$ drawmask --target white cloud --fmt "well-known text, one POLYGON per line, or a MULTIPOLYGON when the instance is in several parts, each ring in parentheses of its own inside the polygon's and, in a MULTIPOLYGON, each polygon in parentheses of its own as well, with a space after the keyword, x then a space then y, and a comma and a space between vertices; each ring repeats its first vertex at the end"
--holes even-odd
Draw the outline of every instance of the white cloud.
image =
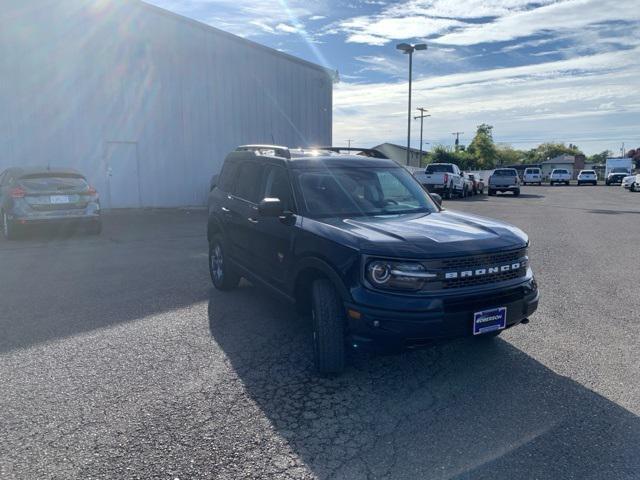
MULTIPOLYGON (((328 33, 347 33, 347 42, 362 43, 379 46, 398 39, 419 38, 442 34, 456 27, 461 28, 469 25, 461 20, 505 15, 511 12, 520 10, 530 3, 528 0, 410 0, 401 3, 387 6, 376 14, 356 17, 339 22, 329 27, 328 33)), ((538 4, 545 4, 552 0, 541 0, 538 4)))
POLYGON ((472 45, 488 42, 508 41, 542 32, 555 31, 561 32, 586 28, 592 25, 612 21, 635 21, 640 20, 640 8, 636 2, 631 0, 569 0, 525 11, 510 12, 492 22, 474 25, 469 25, 459 30, 443 35, 434 41, 440 43, 454 45, 472 45))
POLYGON ((315 0, 311 2, 304 0, 264 0, 260 1, 250 0, 146 0, 148 2, 186 16, 197 19, 241 36, 250 37, 265 33, 271 34, 278 33, 290 33, 276 27, 280 25, 290 26, 295 25, 298 31, 308 18, 324 16, 328 9, 327 0, 315 0))
MULTIPOLYGON (((532 138, 578 142, 583 139, 585 149, 601 150, 612 146, 606 143, 593 143, 590 139, 598 137, 628 135, 628 141, 639 141, 635 118, 640 114, 640 83, 636 81, 640 74, 640 47, 632 50, 599 54, 566 60, 519 67, 495 69, 427 78, 414 82, 414 106, 426 106, 433 115, 425 125, 425 139, 434 143, 449 139, 451 131, 462 130, 471 135, 477 125, 484 122, 494 124, 497 140, 532 138)), ((406 104, 407 86, 405 82, 367 84, 338 83, 334 96, 334 130, 365 145, 373 145, 386 141, 401 141, 406 134, 405 111, 400 107, 406 104)))
POLYGON ((297 27, 295 26, 283 23, 278 23, 280 24, 276 25, 275 30, 285 33, 295 33, 299 31, 297 27))

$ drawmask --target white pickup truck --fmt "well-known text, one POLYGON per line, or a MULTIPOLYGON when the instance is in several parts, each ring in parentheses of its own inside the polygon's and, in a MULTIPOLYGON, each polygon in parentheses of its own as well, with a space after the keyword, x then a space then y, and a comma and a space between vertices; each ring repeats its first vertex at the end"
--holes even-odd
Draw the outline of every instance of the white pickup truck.
POLYGON ((457 165, 449 163, 431 163, 425 168, 424 173, 417 173, 414 175, 418 181, 426 187, 431 192, 439 193, 444 198, 450 198, 454 195, 464 196, 465 188, 465 183, 462 173, 457 165))

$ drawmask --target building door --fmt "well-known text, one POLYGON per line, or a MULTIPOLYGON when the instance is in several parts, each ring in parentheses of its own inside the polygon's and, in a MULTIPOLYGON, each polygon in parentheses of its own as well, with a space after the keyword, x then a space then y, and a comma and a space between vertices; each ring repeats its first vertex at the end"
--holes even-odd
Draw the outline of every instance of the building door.
POLYGON ((109 208, 136 208, 141 206, 139 175, 139 168, 136 142, 107 142, 105 155, 106 173, 107 177, 108 203, 109 208))

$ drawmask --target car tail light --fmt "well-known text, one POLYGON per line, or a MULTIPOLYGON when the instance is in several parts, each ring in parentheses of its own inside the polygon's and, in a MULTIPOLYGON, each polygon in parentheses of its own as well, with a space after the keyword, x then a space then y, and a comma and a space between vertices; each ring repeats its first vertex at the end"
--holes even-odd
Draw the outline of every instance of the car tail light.
POLYGON ((12 198, 21 198, 25 197, 26 193, 26 191, 21 187, 16 187, 11 189, 9 193, 12 198))
POLYGON ((444 178, 444 182, 445 184, 448 183, 448 174, 446 173, 444 173, 443 178, 444 178))

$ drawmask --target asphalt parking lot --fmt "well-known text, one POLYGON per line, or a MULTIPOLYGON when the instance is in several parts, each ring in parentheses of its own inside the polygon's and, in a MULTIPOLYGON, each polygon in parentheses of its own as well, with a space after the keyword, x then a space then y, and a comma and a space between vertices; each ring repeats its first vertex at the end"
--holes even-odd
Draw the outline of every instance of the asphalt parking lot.
POLYGON ((640 236, 640 196, 616 187, 525 187, 520 198, 504 195, 446 202, 446 207, 506 220, 528 231, 532 244, 530 255, 542 292, 541 306, 528 325, 514 328, 493 341, 461 340, 395 356, 355 355, 343 377, 319 379, 312 371, 309 325, 288 308, 246 283, 231 293, 215 292, 208 281, 204 211, 156 211, 106 216, 103 236, 41 234, 18 242, 0 241, 0 479, 96 478, 121 479, 280 478, 563 479, 640 479, 640 275, 638 247, 640 236))

